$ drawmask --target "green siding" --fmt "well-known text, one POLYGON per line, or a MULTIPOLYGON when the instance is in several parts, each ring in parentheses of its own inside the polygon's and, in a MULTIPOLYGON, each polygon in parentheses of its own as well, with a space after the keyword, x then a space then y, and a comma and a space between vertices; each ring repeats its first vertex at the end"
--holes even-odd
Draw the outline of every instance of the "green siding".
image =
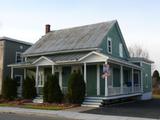
POLYGON ((119 44, 122 43, 123 47, 123 58, 121 59, 127 59, 129 57, 126 50, 125 48, 124 50, 125 46, 124 44, 125 44, 122 35, 121 37, 121 33, 119 33, 119 31, 116 24, 115 24, 108 33, 106 37, 104 39, 100 46, 101 49, 102 47, 102 53, 106 54, 107 56, 109 54, 110 55, 107 50, 107 39, 109 36, 112 40, 112 54, 110 54, 114 57, 121 58, 119 54, 119 44))
POLYGON ((68 80, 71 73, 71 67, 69 66, 64 66, 66 67, 62 67, 62 85, 63 87, 67 87, 68 85, 68 80))
POLYGON ((87 90, 86 88, 87 92, 87 96, 96 96, 97 94, 96 90, 97 91, 96 87, 97 89, 97 69, 96 65, 88 65, 87 68, 87 90))
POLYGON ((150 64, 142 63, 143 71, 143 91, 146 92, 151 92, 152 88, 152 84, 151 71, 151 65, 150 64))
POLYGON ((120 87, 120 69, 118 68, 113 68, 113 87, 120 87))

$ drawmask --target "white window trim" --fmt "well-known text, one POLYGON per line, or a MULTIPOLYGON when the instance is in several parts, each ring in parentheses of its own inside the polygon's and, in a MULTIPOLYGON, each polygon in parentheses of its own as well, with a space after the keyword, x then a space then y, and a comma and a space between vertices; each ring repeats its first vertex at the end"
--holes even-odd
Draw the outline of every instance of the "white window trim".
POLYGON ((37 85, 38 83, 37 87, 44 87, 44 70, 42 69, 41 68, 38 74, 38 80, 37 83, 38 81, 37 85), (41 82, 43 84, 38 84, 41 82), (41 77, 41 75, 42 75, 42 76, 41 77))
POLYGON ((22 52, 16 52, 15 63, 19 63, 23 62, 23 57, 21 55, 21 62, 17 62, 17 56, 18 54, 22 54, 22 52))
POLYGON ((112 55, 112 40, 109 36, 107 39, 107 51, 110 55, 111 53, 112 55), (109 42, 109 40, 111 45, 109 46, 108 42, 109 42), (110 50, 111 50, 110 52, 109 49, 109 47, 111 48, 110 50))

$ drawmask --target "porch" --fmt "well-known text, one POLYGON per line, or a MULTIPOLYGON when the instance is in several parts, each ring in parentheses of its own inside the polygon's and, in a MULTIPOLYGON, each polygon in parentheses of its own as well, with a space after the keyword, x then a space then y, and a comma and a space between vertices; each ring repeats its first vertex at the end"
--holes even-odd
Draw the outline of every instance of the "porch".
POLYGON ((42 97, 44 83, 48 74, 55 74, 58 76, 59 80, 59 84, 63 94, 66 94, 67 92, 68 79, 70 74, 75 71, 81 71, 81 74, 83 74, 86 85, 86 97, 101 97, 105 98, 118 97, 126 95, 131 95, 141 94, 143 89, 142 88, 141 76, 142 72, 140 67, 131 63, 124 61, 111 58, 97 52, 92 52, 88 53, 80 54, 76 55, 65 55, 61 61, 59 57, 45 57, 43 56, 37 59, 33 62, 29 64, 9 65, 11 68, 11 78, 15 77, 14 76, 14 68, 24 68, 24 80, 27 75, 31 75, 34 77, 35 81, 35 86, 37 89, 37 94, 42 97), (110 76, 103 78, 102 79, 103 71, 103 65, 106 64, 110 65, 109 70, 110 68, 110 76))

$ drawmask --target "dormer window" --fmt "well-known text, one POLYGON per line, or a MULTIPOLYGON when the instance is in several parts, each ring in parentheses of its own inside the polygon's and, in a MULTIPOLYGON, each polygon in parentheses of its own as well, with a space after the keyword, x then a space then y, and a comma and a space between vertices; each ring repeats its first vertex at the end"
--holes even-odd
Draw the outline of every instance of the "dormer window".
POLYGON ((107 38, 107 50, 109 54, 112 54, 112 39, 111 38, 107 38))

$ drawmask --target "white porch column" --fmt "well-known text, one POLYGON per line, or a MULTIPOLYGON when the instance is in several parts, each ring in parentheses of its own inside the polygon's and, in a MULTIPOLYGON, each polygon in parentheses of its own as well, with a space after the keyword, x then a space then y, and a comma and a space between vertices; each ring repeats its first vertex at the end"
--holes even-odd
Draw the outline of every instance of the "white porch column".
POLYGON ((13 74, 14 70, 13 72, 14 68, 12 66, 11 68, 11 79, 13 79, 13 74))
POLYGON ((100 66, 101 65, 97 64, 97 95, 100 95, 100 66))
MULTIPOLYGON (((108 83, 107 76, 105 76, 105 96, 108 96, 108 83)), ((107 64, 107 61, 104 63, 107 64)))
POLYGON ((134 69, 132 68, 131 76, 132 88, 132 93, 134 93, 134 69))
POLYGON ((62 67, 59 67, 59 84, 62 91, 62 67))
POLYGON ((55 74, 54 65, 52 65, 52 75, 54 75, 55 74))
POLYGON ((35 86, 38 87, 38 78, 39 74, 38 76, 39 72, 39 66, 36 66, 36 82, 35 86))
POLYGON ((86 75, 86 71, 87 73, 86 68, 86 63, 84 63, 84 80, 87 85, 86 75))
POLYGON ((26 79, 26 68, 24 68, 24 79, 26 79))
POLYGON ((121 86, 120 85, 121 90, 122 91, 120 91, 122 95, 123 93, 123 66, 120 66, 120 75, 121 73, 120 78, 120 84, 121 86))

